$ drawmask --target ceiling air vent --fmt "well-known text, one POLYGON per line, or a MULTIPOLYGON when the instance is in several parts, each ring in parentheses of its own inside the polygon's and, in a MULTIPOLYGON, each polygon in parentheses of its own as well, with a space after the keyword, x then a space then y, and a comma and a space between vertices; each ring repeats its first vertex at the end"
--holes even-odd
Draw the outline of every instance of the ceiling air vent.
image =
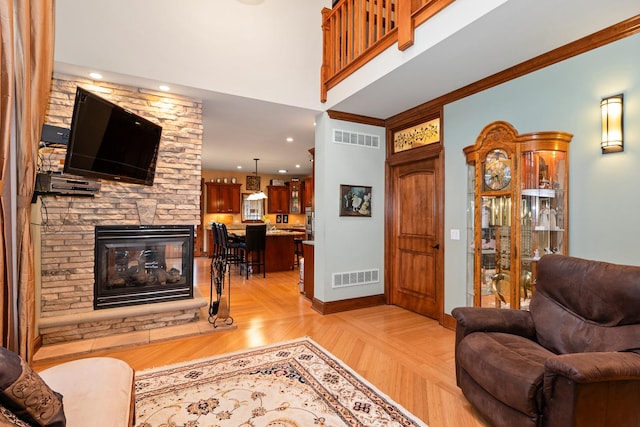
POLYGON ((365 147, 380 149, 380 137, 376 135, 365 134, 336 129, 333 129, 333 142, 335 143, 346 144, 365 147))
POLYGON ((332 280, 332 287, 337 288, 361 285, 375 283, 379 283, 379 269, 374 269, 370 270, 367 270, 351 272, 337 273, 333 273, 332 280))

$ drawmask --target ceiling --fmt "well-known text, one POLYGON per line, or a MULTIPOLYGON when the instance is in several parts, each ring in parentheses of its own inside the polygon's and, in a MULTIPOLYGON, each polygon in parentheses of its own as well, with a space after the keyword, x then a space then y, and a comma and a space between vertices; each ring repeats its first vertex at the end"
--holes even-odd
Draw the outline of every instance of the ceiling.
POLYGON ((392 47, 331 91, 325 104, 319 102, 321 50, 320 10, 330 6, 331 0, 265 0, 261 2, 242 0, 191 0, 184 2, 169 0, 112 0, 106 3, 98 0, 56 0, 56 19, 55 72, 87 77, 90 71, 100 71, 106 81, 154 89, 161 83, 171 85, 171 92, 203 99, 203 170, 255 170, 254 158, 259 158, 259 173, 272 173, 284 168, 291 177, 311 174, 310 150, 315 144, 314 122, 317 115, 328 109, 378 118, 387 118, 640 13, 637 1, 621 0, 482 0, 458 0, 416 31, 414 46, 403 52, 392 47))

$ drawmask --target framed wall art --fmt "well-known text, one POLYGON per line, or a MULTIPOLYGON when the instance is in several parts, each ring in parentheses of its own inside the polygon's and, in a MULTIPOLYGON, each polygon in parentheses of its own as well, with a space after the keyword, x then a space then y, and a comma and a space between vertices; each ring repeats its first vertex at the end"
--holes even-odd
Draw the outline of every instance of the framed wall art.
POLYGON ((363 217, 371 217, 372 188, 367 186, 341 185, 340 188, 340 216, 363 217))
POLYGON ((246 176, 246 190, 251 191, 260 191, 261 187, 260 176, 250 175, 251 176, 246 176))
POLYGON ((396 153, 403 151, 438 142, 440 141, 440 119, 436 118, 416 126, 410 128, 395 132, 393 136, 393 152, 396 153))

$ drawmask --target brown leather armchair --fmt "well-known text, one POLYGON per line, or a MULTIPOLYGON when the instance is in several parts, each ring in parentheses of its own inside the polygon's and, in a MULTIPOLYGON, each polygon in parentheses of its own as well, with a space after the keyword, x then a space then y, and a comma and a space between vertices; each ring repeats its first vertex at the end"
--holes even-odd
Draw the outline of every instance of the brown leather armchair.
POLYGON ((590 426, 640 427, 640 267, 620 265, 559 255, 546 255, 538 263, 536 289, 528 311, 519 310, 465 307, 456 308, 451 312, 457 321, 455 354, 457 383, 476 410, 493 426, 543 426, 547 427, 590 426))

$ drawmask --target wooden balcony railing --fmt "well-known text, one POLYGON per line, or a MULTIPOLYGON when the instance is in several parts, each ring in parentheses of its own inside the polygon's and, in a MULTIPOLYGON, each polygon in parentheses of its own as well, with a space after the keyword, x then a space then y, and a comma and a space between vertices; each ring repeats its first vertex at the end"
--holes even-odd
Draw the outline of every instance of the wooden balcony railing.
POLYGON ((329 90, 397 41, 399 50, 404 50, 413 44, 414 29, 455 0, 340 0, 331 9, 323 8, 323 60, 321 72, 321 101, 325 102, 329 90))

